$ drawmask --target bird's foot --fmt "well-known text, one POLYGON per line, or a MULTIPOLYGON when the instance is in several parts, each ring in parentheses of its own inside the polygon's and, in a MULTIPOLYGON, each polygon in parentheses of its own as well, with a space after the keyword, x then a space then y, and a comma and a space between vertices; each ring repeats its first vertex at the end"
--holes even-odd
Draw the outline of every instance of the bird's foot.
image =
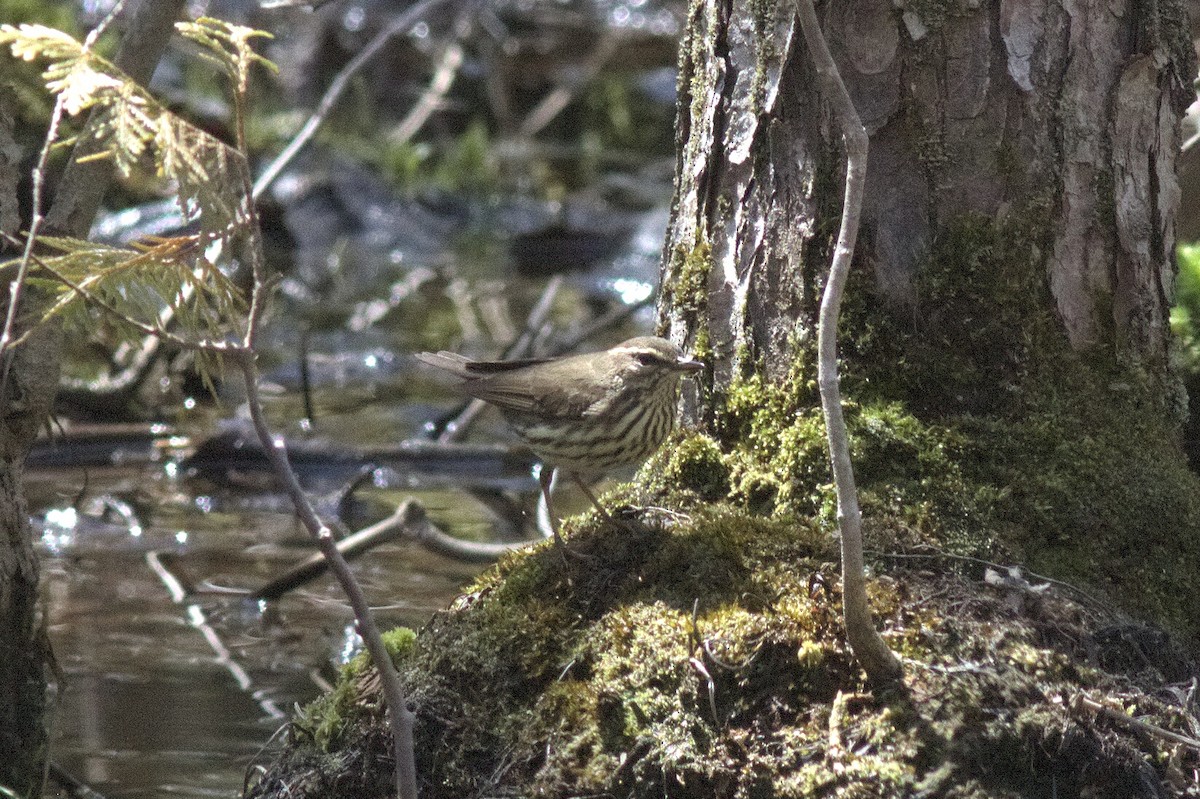
POLYGON ((568 545, 559 533, 555 525, 553 539, 555 548, 563 562, 564 567, 572 562, 593 562, 597 560, 595 556, 582 553, 568 545))

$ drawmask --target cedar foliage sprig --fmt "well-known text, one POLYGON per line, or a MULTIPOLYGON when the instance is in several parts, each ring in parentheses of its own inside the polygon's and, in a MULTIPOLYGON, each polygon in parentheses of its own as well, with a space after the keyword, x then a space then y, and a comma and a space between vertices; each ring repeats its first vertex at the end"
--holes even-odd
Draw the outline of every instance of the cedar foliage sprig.
MULTIPOLYGON (((89 110, 92 116, 84 134, 97 143, 88 159, 109 159, 122 178, 146 172, 164 182, 195 231, 169 238, 148 238, 123 248, 63 237, 39 237, 44 253, 35 262, 34 280, 53 287, 59 296, 43 313, 43 320, 58 317, 83 328, 95 323, 91 313, 117 309, 129 324, 116 326, 124 336, 141 338, 146 328, 160 329, 167 318, 182 337, 196 342, 202 374, 214 367, 221 343, 242 333, 236 328, 245 315, 246 300, 222 269, 255 231, 245 188, 251 183, 245 155, 169 110, 106 59, 64 32, 41 25, 19 25, 0 25, 0 46, 8 46, 16 59, 47 62, 42 74, 47 91, 59 98, 67 115, 77 118, 89 110)), ((257 64, 275 71, 274 64, 253 51, 253 41, 271 34, 211 18, 176 24, 181 35, 198 45, 197 53, 227 76, 241 111, 252 68, 257 64)))

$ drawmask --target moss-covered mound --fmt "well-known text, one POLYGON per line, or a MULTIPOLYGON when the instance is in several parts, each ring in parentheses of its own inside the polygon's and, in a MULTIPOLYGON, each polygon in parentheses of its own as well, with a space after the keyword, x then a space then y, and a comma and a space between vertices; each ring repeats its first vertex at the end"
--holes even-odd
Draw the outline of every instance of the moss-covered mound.
MULTIPOLYGON (((398 659, 417 713, 418 760, 423 797, 799 797, 803 796, 1102 797, 1185 795, 1197 752, 1162 736, 1154 726, 1187 734, 1193 720, 1169 683, 1188 679, 1192 668, 1158 633, 1122 622, 1112 611, 1027 575, 985 572, 981 565, 941 555, 896 558, 873 584, 873 604, 886 640, 905 660, 904 688, 872 694, 843 643, 835 550, 828 534, 799 524, 760 521, 740 512, 709 507, 690 516, 644 511, 629 529, 605 524, 578 529, 569 541, 580 557, 565 561, 551 546, 510 557, 399 651, 398 659)), ((315 703, 291 728, 286 750, 248 793, 254 797, 370 797, 388 795, 391 754, 371 668, 349 668, 337 692, 315 703)))

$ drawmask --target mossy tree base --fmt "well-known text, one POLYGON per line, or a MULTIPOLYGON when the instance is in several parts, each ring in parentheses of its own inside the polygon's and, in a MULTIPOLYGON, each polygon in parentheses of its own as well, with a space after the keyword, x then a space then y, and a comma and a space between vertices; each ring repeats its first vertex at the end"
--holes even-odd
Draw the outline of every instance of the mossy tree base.
MULTIPOLYGON (((982 568, 946 556, 887 560, 888 576, 875 580, 872 602, 888 644, 905 660, 905 688, 889 695, 872 695, 843 643, 834 542, 816 526, 762 520, 726 507, 704 507, 687 516, 646 511, 632 528, 577 526, 570 543, 589 559, 565 564, 550 546, 514 556, 489 573, 451 609, 439 614, 397 657, 418 713, 418 757, 423 797, 568 796, 675 797, 943 796, 948 797, 1113 797, 1182 795, 1197 755, 1099 716, 1079 702, 1086 696, 1186 734, 1190 720, 1182 709, 1165 703, 1159 689, 1187 673, 1188 664, 1178 653, 1094 604, 1078 604, 1065 591, 1011 579, 1008 586, 986 585, 982 568)), ((390 750, 370 668, 349 668, 337 695, 320 701, 291 729, 286 752, 247 794, 254 797, 366 797, 387 795, 390 750)))
MULTIPOLYGON (((836 55, 871 137, 867 208, 839 341, 852 452, 875 569, 873 610, 889 645, 906 660, 903 691, 872 695, 843 644, 828 463, 812 368, 815 312, 842 199, 840 153, 787 4, 690 2, 680 70, 679 177, 666 249, 662 330, 709 362, 699 416, 707 435, 680 441, 647 470, 635 503, 676 509, 635 530, 578 526, 571 545, 594 559, 566 564, 548 548, 510 558, 421 633, 402 663, 417 712, 424 797, 573 796, 735 798, 823 796, 1108 797, 1187 795, 1198 754, 1094 713, 1082 696, 1180 732, 1194 728, 1184 709, 1163 705, 1161 689, 1195 670, 1154 628, 1129 624, 1123 612, 1167 626, 1191 647, 1200 633, 1200 484, 1178 451, 1179 389, 1168 367, 1174 158, 1195 61, 1176 0, 1149 9, 1050 2, 1029 13, 1004 3, 834 3, 827 16, 836 55), (987 586, 982 568, 951 556, 1018 562, 1101 598, 1078 603, 1060 587, 987 586)), ((254 796, 374 796, 384 789, 335 790, 339 772, 369 775, 388 765, 377 707, 366 689, 339 737, 317 747, 308 722, 294 727, 289 751, 250 794, 254 796)))

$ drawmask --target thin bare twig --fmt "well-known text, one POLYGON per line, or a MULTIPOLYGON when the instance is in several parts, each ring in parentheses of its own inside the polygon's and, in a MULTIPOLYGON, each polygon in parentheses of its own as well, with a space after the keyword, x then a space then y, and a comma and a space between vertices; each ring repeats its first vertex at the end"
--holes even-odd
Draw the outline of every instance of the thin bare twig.
POLYGON ((568 76, 559 81, 558 85, 544 96, 537 106, 526 116, 518 131, 518 135, 523 138, 531 138, 546 127, 595 76, 615 54, 621 42, 621 35, 612 29, 606 29, 596 47, 579 66, 568 71, 568 76))
MULTIPOLYGON (((254 280, 242 347, 235 351, 235 359, 242 374, 251 421, 266 454, 293 504, 298 517, 323 554, 353 609, 359 633, 379 675, 393 737, 396 788, 399 799, 417 799, 417 788, 413 730, 416 716, 408 707, 406 694, 363 591, 338 547, 332 531, 317 515, 286 455, 284 440, 275 438, 266 420, 261 400, 255 346, 270 291, 262 252, 255 198, 256 185, 252 185, 248 167, 241 170, 246 217, 252 234, 246 243, 254 280)), ((235 104, 239 157, 246 158, 244 123, 245 98, 241 95, 235 104)), ((413 11, 420 9, 422 14, 441 0, 427 0, 400 17, 405 30, 419 18, 413 11)), ((398 21, 388 29, 401 29, 398 21)))
POLYGON ((407 699, 394 664, 383 641, 367 600, 347 562, 338 550, 332 530, 320 519, 302 487, 287 458, 283 440, 274 437, 264 416, 259 387, 259 379, 253 351, 238 349, 235 360, 242 373, 251 421, 270 461, 293 504, 298 517, 325 556, 353 610, 360 635, 380 676, 394 738, 397 790, 400 799, 417 799, 413 730, 416 715, 408 708, 407 699))
POLYGON ((1080 696, 1078 700, 1080 704, 1116 722, 1165 740, 1185 746, 1200 753, 1200 740, 1180 734, 1139 719, 1132 717, 1121 711, 1103 704, 1086 696, 1080 696))
MULTIPOLYGON (((424 509, 417 501, 410 498, 401 503, 388 518, 348 535, 337 542, 337 549, 348 559, 358 556, 379 545, 407 535, 412 536, 410 530, 424 520, 424 509)), ((287 593, 323 575, 329 569, 329 562, 319 552, 273 578, 253 592, 252 596, 257 599, 275 600, 287 593)))
POLYGON ((476 10, 468 5, 461 10, 452 27, 452 38, 441 47, 441 51, 435 60, 435 66, 428 85, 413 107, 386 137, 389 144, 394 146, 408 142, 424 125, 439 106, 456 79, 465 57, 461 40, 467 36, 477 14, 476 10))
POLYGON ((326 91, 318 105, 299 132, 288 145, 260 176, 254 184, 252 198, 257 199, 271 184, 311 139, 347 88, 352 77, 374 58, 391 39, 406 32, 431 11, 448 0, 423 0, 409 8, 384 29, 339 72, 326 91))
POLYGON ((861 211, 867 164, 868 137, 827 46, 811 0, 796 0, 796 9, 809 54, 842 130, 846 152, 846 179, 840 229, 820 308, 818 334, 818 382, 825 419, 837 501, 841 543, 844 617, 847 636, 851 648, 872 681, 883 683, 895 681, 902 676, 902 666, 875 628, 868 601, 864 568, 861 517, 850 454, 848 436, 842 411, 837 362, 837 327, 841 300, 855 246, 861 211))
POLYGON ((652 305, 655 299, 653 293, 636 302, 618 307, 607 312, 579 330, 573 335, 560 342, 551 350, 550 354, 555 355, 563 354, 574 350, 586 341, 600 332, 614 327, 627 320, 643 309, 652 305))
POLYGON ((1031 579, 1056 586, 1071 592, 1097 609, 1113 615, 1120 613, 1115 607, 1102 601, 1076 585, 1028 570, 1019 564, 1003 564, 976 557, 945 552, 932 547, 924 547, 933 550, 932 552, 890 552, 878 550, 866 550, 866 553, 874 557, 902 560, 911 559, 945 559, 984 566, 1006 572, 1015 565, 1031 579))

